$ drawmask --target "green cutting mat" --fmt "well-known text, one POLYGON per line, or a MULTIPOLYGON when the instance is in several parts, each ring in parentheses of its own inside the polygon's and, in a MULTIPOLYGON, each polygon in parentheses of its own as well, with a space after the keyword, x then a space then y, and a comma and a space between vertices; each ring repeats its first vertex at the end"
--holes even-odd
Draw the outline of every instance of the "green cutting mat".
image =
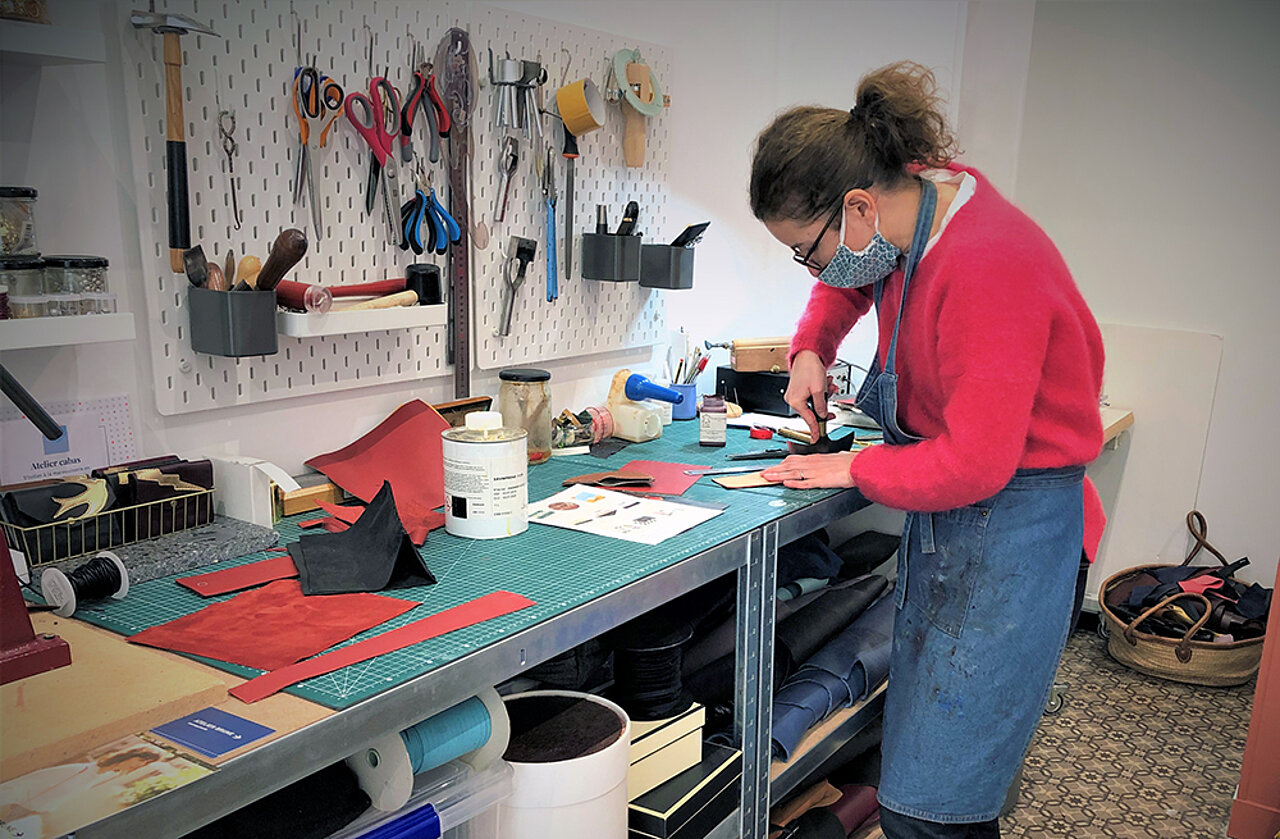
MULTIPOLYGON (((352 639, 348 645, 501 589, 534 599, 535 606, 299 683, 287 691, 338 710, 462 657, 505 636, 560 615, 577 606, 829 495, 834 491, 797 491, 776 487, 728 492, 704 478, 684 494, 691 499, 730 503, 728 511, 655 547, 535 524, 520 536, 496 540, 467 540, 433 530, 420 552, 439 581, 436 585, 397 590, 388 594, 423 605, 352 639)), ((559 457, 530 469, 530 499, 546 498, 559 490, 564 479, 589 472, 618 467, 635 458, 724 467, 726 454, 780 445, 747 439, 746 431, 732 429, 725 449, 699 447, 696 421, 669 425, 660 440, 629 446, 606 460, 587 456, 559 457)), ((173 582, 178 577, 200 572, 187 572, 136 585, 122 601, 109 600, 77 611, 78 618, 126 635, 191 614, 212 602, 235 596, 204 598, 173 582)), ((296 522, 315 517, 314 513, 286 519, 277 525, 283 546, 296 541, 302 533, 296 522)), ((191 655, 212 666, 246 677, 258 676, 259 670, 191 655)), ((220 563, 213 570, 250 563, 281 554, 263 552, 220 563)))

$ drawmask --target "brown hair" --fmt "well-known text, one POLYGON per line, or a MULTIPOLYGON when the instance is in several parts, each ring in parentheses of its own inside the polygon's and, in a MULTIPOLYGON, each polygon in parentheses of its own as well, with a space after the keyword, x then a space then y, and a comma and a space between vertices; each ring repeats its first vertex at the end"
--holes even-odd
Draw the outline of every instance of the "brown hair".
POLYGON ((776 118, 757 138, 750 181, 750 198, 753 214, 760 220, 783 218, 807 222, 831 212, 848 190, 875 185, 890 190, 909 177, 908 167, 914 164, 935 167, 946 165, 956 154, 955 141, 942 112, 942 101, 933 72, 920 64, 903 60, 866 74, 858 85, 855 108, 848 110, 807 106, 793 107, 776 118))

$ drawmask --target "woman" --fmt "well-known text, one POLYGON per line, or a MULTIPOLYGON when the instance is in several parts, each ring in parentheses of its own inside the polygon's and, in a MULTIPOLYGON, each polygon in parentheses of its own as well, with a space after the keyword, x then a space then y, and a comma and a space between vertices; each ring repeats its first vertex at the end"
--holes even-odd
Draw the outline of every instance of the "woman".
POLYGON ((850 111, 802 106, 781 114, 758 138, 751 176, 751 209, 817 280, 792 342, 788 401, 817 433, 816 415, 826 416, 827 370, 848 330, 875 305, 879 326, 879 349, 858 395, 859 407, 881 424, 886 444, 859 452, 789 457, 764 475, 792 487, 857 487, 871 500, 908 512, 899 561, 895 633, 885 710, 880 800, 886 837, 998 837, 998 813, 1042 712, 1068 632, 1082 549, 1092 557, 1103 523, 1102 510, 1082 468, 1098 454, 1103 440, 1098 405, 1104 357, 1099 330, 1057 250, 1044 233, 977 172, 950 162, 954 148, 931 72, 917 64, 899 63, 864 76, 850 111))

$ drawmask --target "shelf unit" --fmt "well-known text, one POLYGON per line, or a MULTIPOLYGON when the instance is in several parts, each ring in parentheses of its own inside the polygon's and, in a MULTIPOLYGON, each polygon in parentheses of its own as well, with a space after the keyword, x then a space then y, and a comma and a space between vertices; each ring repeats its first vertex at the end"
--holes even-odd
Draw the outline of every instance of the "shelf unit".
POLYGON ((135 337, 134 316, 130 313, 13 319, 0 321, 0 351, 131 340, 135 337))
POLYGON ((282 335, 303 338, 417 327, 444 326, 447 322, 447 306, 440 304, 348 311, 333 310, 324 314, 286 311, 277 311, 277 330, 282 335))
POLYGON ((105 63, 106 57, 105 39, 102 31, 63 26, 54 26, 16 21, 0 21, 0 58, 7 62, 44 66, 49 66, 105 63))

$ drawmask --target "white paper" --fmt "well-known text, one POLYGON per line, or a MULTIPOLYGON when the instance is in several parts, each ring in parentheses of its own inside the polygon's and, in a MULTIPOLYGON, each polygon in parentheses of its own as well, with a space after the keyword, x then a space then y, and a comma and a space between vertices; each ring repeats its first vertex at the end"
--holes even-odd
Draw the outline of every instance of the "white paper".
POLYGON ((528 521, 654 546, 718 515, 723 511, 652 499, 576 484, 529 506, 528 521))

